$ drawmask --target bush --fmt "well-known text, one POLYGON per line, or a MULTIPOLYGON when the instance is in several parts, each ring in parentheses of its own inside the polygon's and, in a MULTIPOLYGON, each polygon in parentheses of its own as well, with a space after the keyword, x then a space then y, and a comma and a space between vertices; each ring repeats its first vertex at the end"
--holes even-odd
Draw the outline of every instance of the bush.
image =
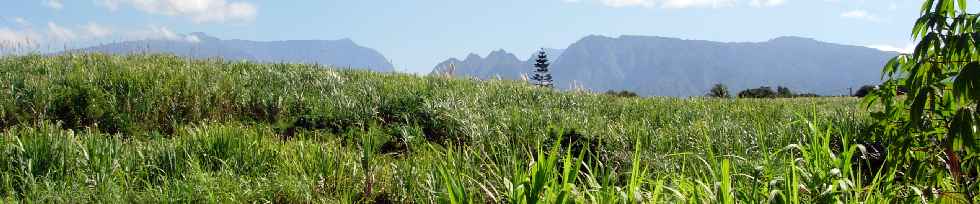
POLYGON ((854 97, 863 97, 869 94, 873 91, 877 89, 877 86, 867 85, 866 85, 859 88, 858 91, 853 94, 854 97))
POLYGON ((629 98, 634 97, 639 97, 637 96, 639 95, 634 92, 629 91, 625 90, 619 91, 609 90, 604 94, 612 96, 629 98))
POLYGON ((786 87, 778 86, 775 91, 771 88, 767 86, 763 86, 758 88, 753 89, 749 89, 741 91, 738 95, 739 98, 784 98, 807 97, 820 97, 820 95, 813 93, 809 93, 797 94, 793 93, 793 91, 786 87))
POLYGON ((795 95, 789 88, 781 86, 778 86, 777 89, 777 97, 784 98, 788 98, 795 97, 795 95))
POLYGON ((739 92, 738 97, 741 98, 775 98, 777 95, 775 91, 770 87, 766 86, 763 86, 758 88, 752 89, 742 90, 744 91, 739 92))
POLYGON ((728 89, 724 84, 714 84, 713 86, 706 95, 707 97, 726 98, 730 98, 729 90, 728 89))

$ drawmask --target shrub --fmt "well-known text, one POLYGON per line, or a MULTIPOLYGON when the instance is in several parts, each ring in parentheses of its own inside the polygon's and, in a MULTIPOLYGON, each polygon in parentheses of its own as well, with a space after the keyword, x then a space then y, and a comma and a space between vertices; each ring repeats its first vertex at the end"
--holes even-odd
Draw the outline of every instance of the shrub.
POLYGON ((712 87, 706 95, 708 97, 725 98, 729 98, 731 97, 727 86, 719 83, 712 86, 712 87))
POLYGON ((637 95, 635 92, 627 91, 628 90, 616 91, 610 90, 605 93, 607 95, 618 97, 623 97, 627 98, 634 97, 638 97, 638 93, 637 95))
POLYGON ((781 86, 778 86, 777 89, 777 97, 784 98, 788 98, 795 97, 795 95, 789 88, 781 86))
POLYGON ((775 91, 770 87, 764 86, 758 88, 752 89, 742 90, 744 91, 739 92, 738 97, 741 98, 775 98, 777 95, 775 91))
POLYGON ((855 97, 864 97, 871 93, 873 91, 877 89, 877 86, 867 85, 865 85, 861 87, 852 95, 855 97))

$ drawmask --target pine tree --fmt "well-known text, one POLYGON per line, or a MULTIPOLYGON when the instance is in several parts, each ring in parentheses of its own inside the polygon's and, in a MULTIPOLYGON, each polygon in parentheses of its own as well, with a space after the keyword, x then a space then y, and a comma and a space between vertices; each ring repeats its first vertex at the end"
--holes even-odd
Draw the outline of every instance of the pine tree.
POLYGON ((542 48, 538 53, 535 65, 534 75, 531 78, 537 86, 544 87, 549 87, 549 88, 553 87, 553 82, 552 77, 549 71, 549 66, 550 66, 546 52, 542 48))

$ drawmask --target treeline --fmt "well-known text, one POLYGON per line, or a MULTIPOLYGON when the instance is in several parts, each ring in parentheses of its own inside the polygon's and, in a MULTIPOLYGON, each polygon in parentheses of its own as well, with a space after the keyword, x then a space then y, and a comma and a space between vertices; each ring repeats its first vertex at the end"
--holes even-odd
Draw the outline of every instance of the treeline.
MULTIPOLYGON (((723 84, 716 84, 703 96, 707 97, 718 98, 786 98, 809 97, 826 97, 813 93, 798 93, 787 87, 782 86, 778 86, 774 89, 768 86, 762 86, 757 88, 745 89, 733 95, 729 90, 727 86, 723 84)), ((879 87, 871 85, 861 86, 856 92, 851 93, 850 96, 857 97, 864 97, 879 87)), ((617 90, 608 90, 604 94, 617 97, 640 97, 637 93, 625 90, 615 91, 617 90)), ((899 89, 898 94, 905 94, 905 89, 899 89)), ((835 95, 832 97, 845 96, 849 96, 847 95, 835 95)))
MULTIPOLYGON (((736 97, 741 98, 783 98, 806 97, 819 97, 821 96, 813 93, 806 93, 798 94, 786 87, 778 86, 775 90, 768 86, 760 86, 762 87, 743 90, 737 93, 736 97)), ((730 98, 732 97, 726 85, 722 84, 714 84, 705 96, 707 97, 726 98, 730 98)))

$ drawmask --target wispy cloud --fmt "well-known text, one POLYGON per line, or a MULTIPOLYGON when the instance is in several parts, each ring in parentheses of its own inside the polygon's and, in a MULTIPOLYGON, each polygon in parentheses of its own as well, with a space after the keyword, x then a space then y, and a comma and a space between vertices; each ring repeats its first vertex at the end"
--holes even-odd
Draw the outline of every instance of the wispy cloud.
POLYGON ((656 5, 656 3, 652 0, 601 0, 602 4, 611 7, 619 8, 620 7, 640 6, 643 7, 652 7, 656 5))
POLYGON ((150 25, 143 29, 134 31, 128 32, 127 36, 132 39, 139 40, 167 40, 178 41, 193 42, 195 43, 200 41, 199 37, 192 35, 187 35, 179 34, 173 31, 169 28, 165 26, 150 25))
POLYGON ((736 0, 662 0, 662 6, 666 8, 679 8, 700 7, 709 7, 713 8, 726 7, 735 5, 736 0))
POLYGON ((258 10, 258 6, 252 3, 246 2, 230 2, 223 0, 98 0, 98 4, 111 10, 117 10, 122 6, 127 5, 142 11, 152 14, 184 17, 196 23, 215 23, 238 22, 250 22, 257 16, 258 10))
POLYGON ((871 21, 875 22, 880 21, 880 18, 872 14, 871 14, 864 10, 852 10, 840 14, 841 17, 844 18, 862 20, 871 21))
POLYGON ((757 7, 772 7, 781 5, 785 3, 785 0, 753 0, 750 2, 750 6, 757 7))
POLYGON ((866 46, 868 47, 884 51, 889 51, 903 53, 909 54, 907 53, 912 53, 914 46, 912 43, 907 43, 904 47, 900 47, 891 45, 883 44, 870 45, 866 46))
POLYGON ((15 46, 24 46, 33 44, 37 43, 39 36, 35 33, 28 31, 15 30, 7 27, 0 27, 0 48, 7 48, 15 46))
POLYGON ((28 27, 32 25, 25 19, 21 17, 15 17, 11 20, 19 26, 24 27, 28 27))
POLYGON ((74 31, 68 28, 63 27, 53 22, 48 22, 47 26, 48 30, 48 35, 50 39, 63 43, 71 42, 75 40, 77 36, 74 31))
POLYGON ((111 11, 115 11, 119 9, 122 0, 96 0, 96 3, 101 6, 102 6, 110 10, 111 11))
POLYGON ((113 31, 109 28, 107 27, 94 22, 89 22, 89 23, 83 26, 82 27, 83 30, 88 38, 92 38, 96 39, 100 38, 104 38, 112 35, 113 31))
MULTIPOLYGON (((691 8, 718 8, 733 7, 737 5, 739 1, 737 0, 597 0, 601 5, 614 8, 631 7, 660 8, 674 9, 691 8)), ((787 0, 751 0, 748 5, 755 7, 767 7, 776 6, 784 4, 787 0)), ((577 3, 582 0, 561 0, 570 3, 577 3)))
POLYGON ((46 26, 42 27, 36 32, 32 24, 25 19, 21 18, 12 18, 20 26, 15 28, 7 27, 0 27, 0 47, 8 47, 14 45, 18 46, 31 45, 54 45, 58 44, 67 45, 78 43, 83 43, 89 41, 96 41, 105 39, 111 37, 114 33, 111 28, 94 22, 90 22, 83 25, 68 26, 53 22, 47 22, 46 26))
POLYGON ((42 5, 53 9, 60 10, 64 7, 64 5, 61 0, 43 0, 42 3, 42 5))

